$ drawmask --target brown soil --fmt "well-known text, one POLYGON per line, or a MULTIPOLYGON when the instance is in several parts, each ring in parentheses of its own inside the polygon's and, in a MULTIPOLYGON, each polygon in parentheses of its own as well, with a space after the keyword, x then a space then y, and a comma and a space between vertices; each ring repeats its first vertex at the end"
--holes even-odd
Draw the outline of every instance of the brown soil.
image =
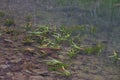
POLYGON ((58 55, 57 56, 56 51, 52 50, 53 51, 49 51, 50 55, 45 55, 47 56, 42 57, 42 52, 34 47, 37 43, 32 43, 31 45, 27 45, 23 44, 23 38, 25 37, 25 33, 24 30, 20 30, 16 28, 13 28, 17 31, 17 35, 12 32, 5 32, 5 28, 7 27, 1 27, 0 46, 0 80, 119 80, 120 78, 118 67, 117 69, 116 66, 112 65, 108 65, 103 62, 100 57, 97 57, 93 55, 92 56, 84 55, 79 55, 74 59, 71 60, 66 57, 68 56, 58 55), (44 60, 49 58, 47 57, 53 57, 70 64, 69 68, 68 69, 71 73, 72 75, 68 77, 54 73, 54 72, 48 70, 48 66, 44 63, 40 61, 44 60), (26 47, 32 50, 27 50, 25 51, 26 47), (32 51, 33 48, 34 51, 32 51), (37 54, 38 53, 40 54, 37 54))

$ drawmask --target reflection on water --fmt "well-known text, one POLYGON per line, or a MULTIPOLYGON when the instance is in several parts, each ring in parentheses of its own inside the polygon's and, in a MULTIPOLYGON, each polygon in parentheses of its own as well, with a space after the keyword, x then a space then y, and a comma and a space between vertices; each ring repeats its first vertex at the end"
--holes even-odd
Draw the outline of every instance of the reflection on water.
POLYGON ((107 37, 105 36, 106 39, 115 44, 112 45, 116 48, 116 41, 118 46, 120 44, 118 44, 120 35, 119 31, 119 27, 120 23, 119 24, 120 18, 120 10, 119 1, 117 0, 90 0, 92 1, 86 0, 48 0, 23 0, 25 1, 17 0, 1 0, 0 3, 0 10, 5 11, 8 16, 11 17, 15 18, 15 19, 19 26, 25 24, 25 20, 26 16, 30 15, 32 16, 32 20, 34 25, 44 24, 60 26, 63 25, 67 26, 86 25, 92 25, 97 26, 100 33, 100 34, 104 34, 108 36, 107 37))

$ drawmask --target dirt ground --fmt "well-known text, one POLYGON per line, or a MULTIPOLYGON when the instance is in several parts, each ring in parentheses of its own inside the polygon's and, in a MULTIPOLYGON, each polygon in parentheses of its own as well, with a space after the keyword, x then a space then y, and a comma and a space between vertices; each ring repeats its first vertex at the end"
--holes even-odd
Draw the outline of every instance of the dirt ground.
MULTIPOLYGON (((69 60, 66 56, 58 55, 52 53, 53 55, 48 55, 44 57, 42 57, 39 55, 35 53, 32 53, 24 51, 25 48, 30 47, 34 48, 34 46, 36 43, 31 44, 33 45, 27 45, 27 46, 22 43, 22 41, 25 35, 24 36, 24 31, 21 30, 21 31, 17 29, 18 34, 14 34, 11 32, 7 32, 7 34, 4 30, 4 27, 1 27, 0 46, 0 80, 120 80, 120 71, 117 65, 115 65, 111 63, 106 63, 104 59, 95 55, 78 55, 75 59, 69 60), (65 62, 70 63, 71 63, 68 69, 71 73, 71 76, 67 77, 62 75, 60 75, 48 70, 48 66, 45 63, 39 62, 45 59, 48 59, 49 56, 52 57, 58 56, 57 57, 58 59, 65 62)), ((38 51, 39 53, 39 50, 38 51)))

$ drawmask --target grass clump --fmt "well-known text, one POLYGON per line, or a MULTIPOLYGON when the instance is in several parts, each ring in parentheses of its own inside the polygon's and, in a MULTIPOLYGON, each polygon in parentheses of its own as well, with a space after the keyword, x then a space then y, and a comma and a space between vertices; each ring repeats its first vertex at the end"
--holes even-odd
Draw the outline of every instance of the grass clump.
POLYGON ((15 31, 11 28, 7 28, 9 27, 6 28, 2 31, 7 34, 10 34, 14 32, 15 31))
POLYGON ((102 51, 104 47, 102 46, 104 45, 98 44, 94 45, 96 46, 92 46, 88 47, 84 50, 86 54, 98 54, 99 55, 102 51))
POLYGON ((0 18, 5 16, 5 13, 1 11, 0 12, 0 18))
POLYGON ((70 49, 72 50, 69 50, 68 55, 71 59, 72 58, 76 57, 77 53, 78 52, 74 49, 70 49))
POLYGON ((41 25, 37 27, 38 28, 33 31, 29 31, 30 34, 37 36, 41 35, 42 36, 46 37, 50 31, 49 27, 47 26, 43 26, 41 25))
POLYGON ((53 36, 55 39, 56 43, 61 43, 65 41, 68 41, 69 40, 71 36, 71 32, 63 26, 59 28, 58 31, 53 34, 53 36))
POLYGON ((120 58, 117 52, 114 50, 113 53, 113 55, 108 57, 112 58, 115 63, 120 60, 120 58))
POLYGON ((53 35, 57 43, 61 43, 62 42, 68 40, 68 39, 70 36, 70 34, 63 35, 58 33, 55 33, 55 35, 53 35))
POLYGON ((26 38, 25 36, 22 42, 24 45, 32 45, 30 44, 34 43, 34 41, 30 36, 26 36, 26 38))
POLYGON ((26 31, 30 31, 32 27, 32 23, 31 22, 27 22, 25 25, 25 29, 26 31))
POLYGON ((32 18, 32 15, 27 15, 25 19, 27 22, 30 22, 32 18))
POLYGON ((75 58, 80 51, 81 47, 77 45, 77 44, 72 41, 70 41, 71 45, 71 49, 69 50, 68 55, 70 58, 75 58))
POLYGON ((11 26, 15 26, 15 22, 14 19, 6 19, 4 25, 10 27, 11 26))
POLYGON ((68 70, 64 69, 68 66, 66 64, 58 60, 52 58, 51 60, 44 60, 49 67, 49 70, 55 71, 59 74, 66 76, 70 76, 71 74, 68 70))

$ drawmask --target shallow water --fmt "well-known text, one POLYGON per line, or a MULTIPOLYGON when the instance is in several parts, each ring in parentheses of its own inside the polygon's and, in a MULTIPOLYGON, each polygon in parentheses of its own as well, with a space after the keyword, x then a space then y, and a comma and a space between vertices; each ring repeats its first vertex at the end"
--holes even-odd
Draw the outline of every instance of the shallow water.
MULTIPOLYGON (((75 0, 70 3, 71 0, 66 0, 65 4, 58 3, 60 0, 18 0, 0 0, 0 11, 4 11, 7 16, 11 18, 11 17, 15 19, 16 25, 20 27, 24 25, 26 21, 25 20, 26 16, 31 15, 34 26, 39 25, 51 25, 59 26, 63 25, 68 27, 70 26, 85 25, 92 26, 96 26, 98 29, 97 33, 98 39, 105 40, 107 41, 107 47, 108 53, 106 52, 101 56, 103 60, 99 60, 101 61, 95 60, 96 62, 87 60, 90 62, 85 62, 87 64, 85 65, 78 65, 79 69, 84 70, 84 69, 86 66, 89 73, 94 73, 89 75, 88 74, 88 73, 86 75, 85 70, 84 72, 76 75, 82 75, 82 77, 88 75, 87 77, 88 78, 89 78, 92 80, 91 76, 95 76, 93 77, 97 78, 93 80, 105 80, 109 79, 107 78, 108 74, 110 76, 109 80, 119 80, 119 66, 113 64, 108 58, 104 60, 105 57, 103 56, 107 55, 107 56, 112 53, 110 52, 114 49, 120 52, 120 30, 120 22, 119 24, 120 18, 120 7, 111 5, 113 7, 108 6, 106 7, 102 7, 103 3, 102 0, 96 0, 95 2, 85 3, 78 3, 79 0, 75 0), (95 64, 98 63, 97 66, 91 65, 92 64, 95 64), (94 71, 93 68, 95 67, 98 69, 94 71), (102 63, 105 62, 107 63, 102 63), (91 64, 89 64, 90 63, 91 62, 91 64), (117 75, 116 73, 117 71, 117 75)), ((94 60, 94 59, 90 59, 90 60, 94 60)), ((76 64, 78 64, 77 61, 76 64)))
MULTIPOLYGON (((110 4, 110 0, 108 4, 107 1, 109 0, 104 0, 107 2, 105 3, 104 1, 100 0, 95 0, 97 1, 91 0, 93 1, 88 2, 81 0, 73 0, 75 1, 69 0, 65 0, 67 1, 61 0, 52 0, 48 1, 42 0, 20 0, 22 1, 16 0, 1 0, 0 3, 0 10, 5 12, 9 17, 15 18, 15 20, 18 26, 22 25, 22 27, 25 23, 25 20, 26 16, 30 15, 32 16, 32 20, 34 25, 39 25, 44 24, 60 26, 63 25, 68 26, 85 25, 92 25, 97 27, 98 29, 98 33, 100 30, 100 34, 103 33, 106 35, 107 35, 107 40, 108 40, 113 43, 113 48, 114 46, 117 50, 120 47, 116 47, 116 44, 117 43, 119 43, 119 39, 120 35, 119 30, 120 22, 119 24, 120 19, 120 15, 119 17, 120 11, 120 7, 115 5, 117 5, 117 3, 115 2, 110 4)), ((120 44, 117 44, 118 45, 120 45, 120 44)))

